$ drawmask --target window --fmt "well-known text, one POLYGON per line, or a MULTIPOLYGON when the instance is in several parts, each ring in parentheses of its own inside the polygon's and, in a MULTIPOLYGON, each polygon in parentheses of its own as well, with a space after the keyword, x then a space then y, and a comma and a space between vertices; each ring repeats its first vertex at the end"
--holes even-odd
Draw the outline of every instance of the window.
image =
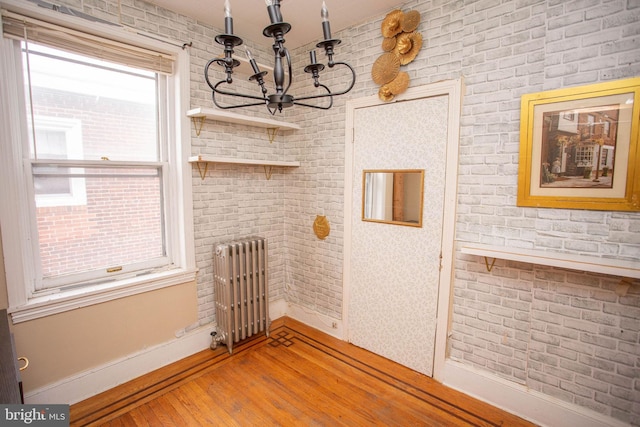
MULTIPOLYGON (((0 116, 13 146, 3 162, 3 177, 19 185, 2 200, 16 200, 12 207, 0 210, 5 251, 7 267, 14 260, 19 268, 6 267, 11 308, 15 318, 26 320, 71 308, 164 286, 193 280, 195 262, 192 255, 193 235, 191 228, 190 174, 180 166, 188 154, 188 121, 175 120, 188 93, 188 80, 178 76, 188 76, 188 56, 175 48, 138 57, 150 42, 136 36, 120 35, 132 49, 123 51, 120 40, 110 55, 113 39, 87 38, 75 28, 55 27, 32 18, 18 19, 3 11, 4 36, 20 40, 2 40, 3 74, 7 76, 5 87, 23 88, 4 101, 13 105, 19 119, 8 113, 0 116), (29 305, 42 307, 44 301, 51 308, 29 313, 29 305), (47 25, 47 31, 39 34, 38 25, 47 25), (7 243, 19 251, 7 250, 7 243), (14 37, 26 33, 27 37, 14 37)), ((75 18, 65 18, 81 28, 88 25, 75 18)))
MULTIPOLYGON (((40 117, 35 118, 35 129, 29 128, 30 146, 35 147, 33 137, 38 141, 38 150, 40 158, 59 159, 81 158, 82 142, 81 136, 80 120, 57 117, 40 117)), ((34 175, 34 185, 36 208, 51 206, 69 206, 86 204, 86 194, 84 181, 49 175, 55 170, 41 165, 39 173, 34 175)))
POLYGON ((587 121, 588 135, 590 136, 594 134, 595 122, 595 116, 590 114, 588 115, 587 116, 587 121))
POLYGON ((593 146, 578 146, 576 149, 576 159, 577 165, 581 167, 584 166, 589 166, 593 165, 593 146))
POLYGON ((168 264, 164 224, 163 189, 166 185, 162 171, 167 165, 159 154, 166 151, 162 136, 167 131, 157 118, 166 115, 158 101, 164 75, 94 59, 60 50, 22 42, 27 120, 32 123, 29 148, 33 189, 36 203, 35 218, 38 235, 38 252, 42 276, 36 280, 36 290, 69 285, 76 286, 109 277, 109 272, 138 271, 168 264), (55 113, 64 121, 77 123, 74 137, 66 137, 70 132, 51 118, 55 113), (82 188, 82 202, 73 194, 82 188))
POLYGON ((611 168, 613 167, 614 155, 614 148, 612 147, 604 146, 602 147, 601 158, 601 167, 606 167, 611 168))

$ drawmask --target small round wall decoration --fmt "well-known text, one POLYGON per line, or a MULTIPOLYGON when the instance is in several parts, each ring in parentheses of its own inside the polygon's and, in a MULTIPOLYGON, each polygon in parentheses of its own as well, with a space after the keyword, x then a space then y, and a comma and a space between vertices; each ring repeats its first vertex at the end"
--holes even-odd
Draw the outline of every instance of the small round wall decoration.
POLYGON ((397 77, 386 85, 391 93, 394 95, 400 94, 407 90, 410 80, 408 73, 402 71, 399 72, 397 77))
POLYGON ((396 37, 392 37, 388 38, 384 37, 386 38, 383 38, 382 47, 383 51, 388 52, 392 51, 393 50, 395 46, 397 41, 396 37))
POLYGON ((414 10, 415 11, 410 11, 403 14, 400 23, 403 32, 412 32, 417 29, 420 22, 420 16, 419 12, 414 10))
POLYGON ((393 51, 400 59, 401 65, 406 65, 413 61, 419 52, 422 46, 422 34, 415 32, 403 33, 397 36, 397 42, 393 50, 393 51))
POLYGON ((395 10, 387 14, 381 25, 381 32, 385 38, 395 37, 398 33, 403 32, 402 27, 403 12, 400 10, 395 10))
POLYGON ((317 215, 315 220, 313 224, 313 228, 314 232, 319 239, 323 240, 327 238, 330 232, 330 225, 326 216, 317 215))
POLYGON ((383 85, 390 82, 397 77, 401 65, 399 57, 393 53, 389 52, 390 53, 385 53, 378 57, 374 63, 371 72, 373 81, 379 85, 383 85))

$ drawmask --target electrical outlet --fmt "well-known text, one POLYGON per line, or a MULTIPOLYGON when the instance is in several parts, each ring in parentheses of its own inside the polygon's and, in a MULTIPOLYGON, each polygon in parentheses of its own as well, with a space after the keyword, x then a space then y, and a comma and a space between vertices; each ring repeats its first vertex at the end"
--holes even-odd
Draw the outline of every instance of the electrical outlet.
POLYGON ((332 327, 333 329, 337 329, 338 327, 337 322, 332 322, 332 327))

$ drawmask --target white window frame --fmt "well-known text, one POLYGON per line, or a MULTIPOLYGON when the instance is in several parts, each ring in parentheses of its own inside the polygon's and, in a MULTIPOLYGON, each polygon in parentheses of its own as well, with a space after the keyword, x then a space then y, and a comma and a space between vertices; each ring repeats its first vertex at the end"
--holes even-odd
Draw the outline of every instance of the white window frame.
MULTIPOLYGON (((74 119, 69 119, 57 117, 35 116, 34 121, 38 129, 64 132, 65 134, 67 158, 82 158, 82 133, 80 120, 74 119)), ((86 187, 83 179, 73 179, 71 182, 70 194, 35 194, 36 207, 73 206, 77 206, 86 205, 86 187)))
POLYGON ((2 38, 0 42, 0 101, 2 105, 0 117, 0 176, 4 184, 0 187, 0 216, 9 308, 14 324, 153 290, 194 281, 196 276, 191 185, 191 173, 187 159, 191 153, 189 122, 186 116, 190 101, 190 68, 188 52, 178 44, 136 34, 119 27, 95 23, 49 11, 28 3, 11 0, 0 0, 0 6, 4 9, 88 33, 169 54, 175 57, 174 74, 167 79, 168 115, 160 118, 167 121, 168 137, 169 184, 166 190, 171 203, 166 203, 168 253, 172 264, 163 270, 144 275, 123 276, 113 282, 91 285, 64 291, 60 290, 42 295, 34 295, 37 275, 37 263, 33 252, 34 230, 30 217, 34 214, 35 202, 25 190, 23 142, 28 138, 22 79, 19 69, 22 60, 18 42, 2 38))
POLYGON ((582 167, 593 166, 594 162, 594 145, 584 145, 576 147, 576 163, 578 167, 582 167))

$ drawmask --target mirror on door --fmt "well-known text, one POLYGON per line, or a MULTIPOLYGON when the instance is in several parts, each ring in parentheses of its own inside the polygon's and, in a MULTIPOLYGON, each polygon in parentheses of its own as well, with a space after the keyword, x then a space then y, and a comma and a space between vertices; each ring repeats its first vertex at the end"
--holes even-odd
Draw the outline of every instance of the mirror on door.
POLYGON ((424 170, 363 170, 363 193, 362 220, 367 221, 418 227, 422 227, 422 216, 424 185, 424 170))

